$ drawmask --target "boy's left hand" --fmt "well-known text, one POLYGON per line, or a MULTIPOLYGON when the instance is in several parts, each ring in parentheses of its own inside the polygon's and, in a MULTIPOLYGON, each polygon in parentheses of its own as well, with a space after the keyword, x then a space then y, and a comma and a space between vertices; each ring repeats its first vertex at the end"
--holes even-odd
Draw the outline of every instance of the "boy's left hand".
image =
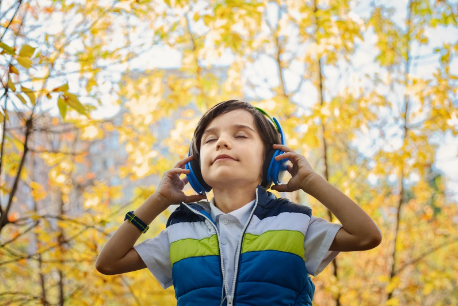
POLYGON ((316 174, 309 163, 304 156, 300 154, 295 152, 290 148, 284 145, 278 144, 274 144, 273 147, 274 149, 278 149, 285 152, 275 157, 277 161, 287 158, 293 163, 293 166, 289 165, 287 167, 287 171, 291 174, 292 178, 288 182, 287 184, 283 184, 275 185, 271 186, 271 189, 281 192, 290 192, 295 191, 299 189, 303 189, 307 180, 316 174))

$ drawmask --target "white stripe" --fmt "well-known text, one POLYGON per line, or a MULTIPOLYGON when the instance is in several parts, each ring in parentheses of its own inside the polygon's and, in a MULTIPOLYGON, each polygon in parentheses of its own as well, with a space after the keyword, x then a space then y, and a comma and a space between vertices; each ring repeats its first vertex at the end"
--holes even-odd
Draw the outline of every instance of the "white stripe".
POLYGON ((202 221, 197 222, 182 222, 174 224, 168 227, 169 238, 169 242, 172 243, 179 240, 184 239, 190 238, 195 239, 201 239, 209 237, 217 233, 213 228, 208 226, 202 221))
POLYGON ((246 233, 248 233, 256 235, 260 235, 265 232, 271 230, 290 230, 299 231, 305 235, 310 222, 310 218, 307 214, 299 213, 283 212, 278 215, 265 218, 261 220, 254 214, 246 233))

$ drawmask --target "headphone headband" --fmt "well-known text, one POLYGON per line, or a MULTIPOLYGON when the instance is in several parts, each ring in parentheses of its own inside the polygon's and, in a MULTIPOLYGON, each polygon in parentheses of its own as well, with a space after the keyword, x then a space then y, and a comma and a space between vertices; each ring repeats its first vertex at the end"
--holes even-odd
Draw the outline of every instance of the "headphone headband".
POLYGON ((270 117, 271 116, 266 113, 268 112, 266 112, 260 108, 255 106, 253 107, 257 109, 258 109, 258 110, 269 118, 274 124, 277 130, 280 132, 280 129, 276 122, 270 117))

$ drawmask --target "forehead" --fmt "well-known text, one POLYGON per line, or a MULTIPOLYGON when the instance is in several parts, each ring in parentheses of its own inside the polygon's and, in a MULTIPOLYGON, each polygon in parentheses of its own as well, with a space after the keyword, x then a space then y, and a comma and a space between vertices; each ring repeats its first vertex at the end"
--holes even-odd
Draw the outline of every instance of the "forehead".
POLYGON ((246 125, 250 127, 256 131, 253 115, 247 111, 240 109, 234 110, 227 113, 222 114, 213 119, 204 130, 215 127, 220 128, 228 128, 236 124, 241 124, 246 125))

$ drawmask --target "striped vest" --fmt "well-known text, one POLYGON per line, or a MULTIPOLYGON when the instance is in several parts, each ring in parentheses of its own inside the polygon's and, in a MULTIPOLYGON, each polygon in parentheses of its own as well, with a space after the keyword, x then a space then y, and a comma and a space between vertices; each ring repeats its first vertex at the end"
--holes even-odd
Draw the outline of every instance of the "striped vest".
POLYGON ((311 215, 311 211, 309 207, 293 203, 284 198, 278 198, 258 184, 256 191, 256 200, 247 223, 244 227, 238 244, 235 261, 234 279, 228 280, 224 274, 221 246, 217 228, 210 214, 210 204, 205 201, 187 204, 183 202, 170 216, 167 222, 169 236, 173 283, 178 306, 225 305, 229 306, 262 305, 312 305, 315 286, 308 275, 304 260, 304 239, 311 215), (227 282, 233 282, 232 291, 227 293, 227 282))

